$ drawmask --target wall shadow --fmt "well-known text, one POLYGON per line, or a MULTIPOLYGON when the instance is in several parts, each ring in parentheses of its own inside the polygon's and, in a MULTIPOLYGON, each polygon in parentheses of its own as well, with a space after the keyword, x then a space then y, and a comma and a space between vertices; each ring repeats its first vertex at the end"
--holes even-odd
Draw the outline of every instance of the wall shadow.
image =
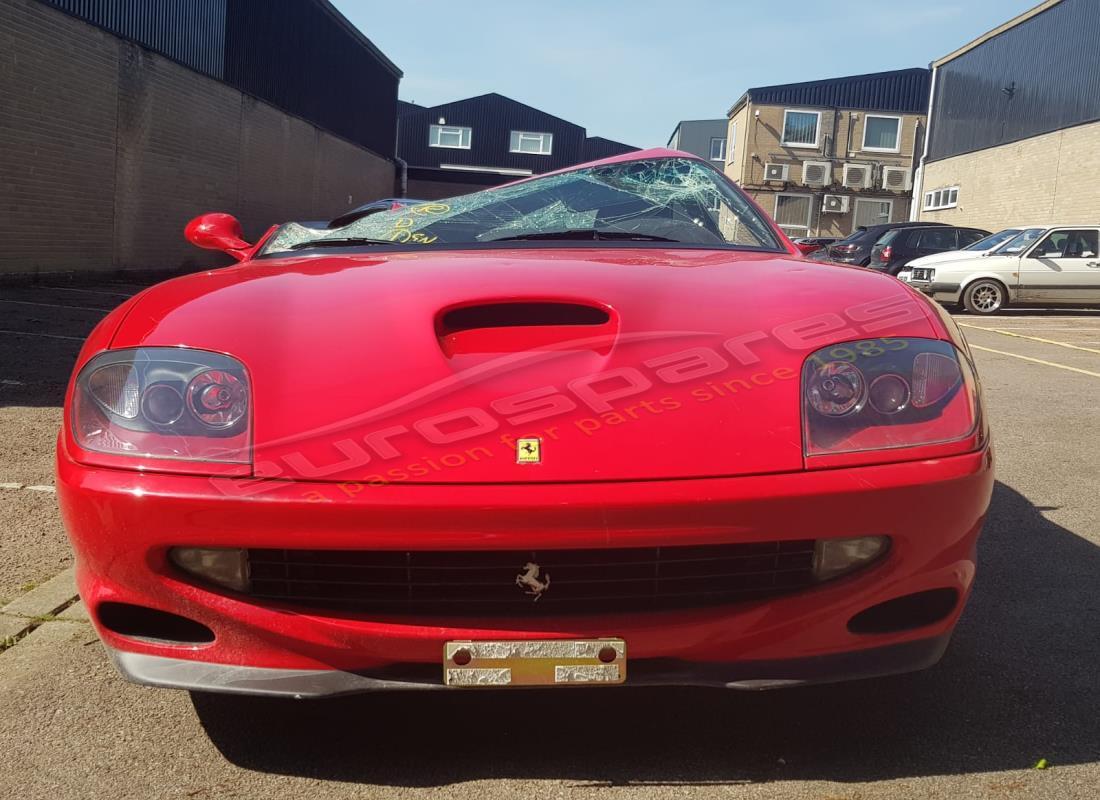
POLYGON ((93 328, 111 310, 148 284, 137 278, 129 278, 130 282, 115 281, 67 280, 65 276, 56 275, 19 282, 9 279, 0 282, 0 406, 58 407, 62 405, 69 377, 84 341, 93 328))
POLYGON ((998 482, 980 549, 979 576, 973 596, 946 657, 937 667, 922 673, 870 681, 760 693, 688 689, 393 693, 304 702, 193 694, 192 703, 208 736, 228 761, 251 770, 384 785, 420 787, 491 778, 554 779, 595 786, 718 785, 778 780, 864 781, 1027 768, 1043 757, 1056 766, 1100 760, 1100 684, 1093 679, 1100 656, 1100 547, 1051 522, 1020 493, 998 482))

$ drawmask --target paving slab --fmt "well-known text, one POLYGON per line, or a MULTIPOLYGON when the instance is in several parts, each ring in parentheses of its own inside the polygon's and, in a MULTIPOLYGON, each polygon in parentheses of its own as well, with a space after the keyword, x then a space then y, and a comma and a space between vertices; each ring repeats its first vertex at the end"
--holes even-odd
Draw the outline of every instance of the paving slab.
POLYGON ((82 600, 79 600, 70 606, 57 615, 58 620, 90 622, 90 620, 86 606, 82 600))
POLYGON ((8 616, 0 614, 0 652, 8 646, 10 646, 15 638, 23 634, 33 625, 32 621, 24 617, 8 616))
POLYGON ((12 601, 0 609, 0 615, 36 618, 54 614, 69 604, 77 596, 74 569, 69 568, 12 601))

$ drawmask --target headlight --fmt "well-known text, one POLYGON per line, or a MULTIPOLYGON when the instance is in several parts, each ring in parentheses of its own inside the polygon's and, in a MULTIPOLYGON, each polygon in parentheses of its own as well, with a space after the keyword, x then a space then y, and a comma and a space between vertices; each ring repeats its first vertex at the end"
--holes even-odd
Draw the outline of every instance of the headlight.
POLYGON ((868 536, 859 538, 837 539, 823 539, 816 541, 813 565, 814 576, 821 582, 846 574, 871 563, 886 553, 890 545, 890 538, 883 536, 868 536))
POLYGON ((979 416, 976 378, 967 359, 948 342, 911 338, 887 338, 835 345, 812 354, 803 366, 802 385, 806 457, 947 443, 966 439, 976 432, 979 416))
POLYGON ((175 547, 169 551, 169 559, 181 569, 192 575, 220 586, 237 591, 247 591, 250 586, 250 570, 247 551, 235 548, 209 548, 175 547))
MULTIPOLYGON (((72 431, 77 444, 87 452, 142 459, 146 458, 245 465, 251 462, 250 412, 251 400, 248 376, 241 363, 225 355, 181 348, 139 348, 104 352, 91 360, 76 378, 72 409, 72 431)), ((110 460, 112 467, 121 465, 115 460, 110 460)))

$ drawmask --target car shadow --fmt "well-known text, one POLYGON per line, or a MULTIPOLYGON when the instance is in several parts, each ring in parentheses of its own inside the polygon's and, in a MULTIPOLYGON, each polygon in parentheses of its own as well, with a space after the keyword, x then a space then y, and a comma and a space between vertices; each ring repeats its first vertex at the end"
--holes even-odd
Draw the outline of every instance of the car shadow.
POLYGON ((943 662, 925 672, 868 681, 755 693, 700 689, 627 688, 614 690, 392 693, 303 702, 193 694, 193 705, 211 741, 230 762, 251 770, 402 787, 421 787, 492 778, 554 779, 595 786, 715 785, 805 779, 851 782, 1028 768, 1044 757, 1053 766, 1100 760, 1100 687, 1093 667, 1100 659, 1100 547, 1051 522, 1021 494, 998 482, 980 549, 979 575, 972 598, 943 662))
POLYGON ((958 317, 962 318, 995 320, 998 319, 1010 319, 1016 317, 1047 317, 1051 318, 1066 317, 1093 317, 1100 320, 1100 307, 1094 306, 1014 306, 1002 309, 993 314, 985 315, 977 315, 960 312, 958 317))

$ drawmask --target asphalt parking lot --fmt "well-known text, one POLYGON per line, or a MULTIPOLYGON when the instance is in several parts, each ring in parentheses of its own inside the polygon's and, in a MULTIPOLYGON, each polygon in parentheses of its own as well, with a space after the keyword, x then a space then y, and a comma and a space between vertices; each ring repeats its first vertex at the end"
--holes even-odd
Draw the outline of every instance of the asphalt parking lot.
MULTIPOLYGON (((389 694, 310 703, 252 701, 143 689, 116 677, 79 607, 34 619, 34 630, 16 643, 0 642, 0 796, 13 798, 166 797, 613 796, 644 791, 652 797, 839 798, 981 797, 1094 798, 1100 795, 1100 504, 1096 503, 1100 481, 1100 310, 1011 310, 992 318, 957 317, 976 353, 998 449, 998 483, 981 546, 978 585, 948 654, 938 666, 923 673, 867 682, 751 694, 695 690, 389 694)), ((76 286, 0 287, 0 607, 19 598, 72 565, 51 493, 52 449, 65 382, 81 341, 106 311, 142 286, 116 281, 76 286)))

